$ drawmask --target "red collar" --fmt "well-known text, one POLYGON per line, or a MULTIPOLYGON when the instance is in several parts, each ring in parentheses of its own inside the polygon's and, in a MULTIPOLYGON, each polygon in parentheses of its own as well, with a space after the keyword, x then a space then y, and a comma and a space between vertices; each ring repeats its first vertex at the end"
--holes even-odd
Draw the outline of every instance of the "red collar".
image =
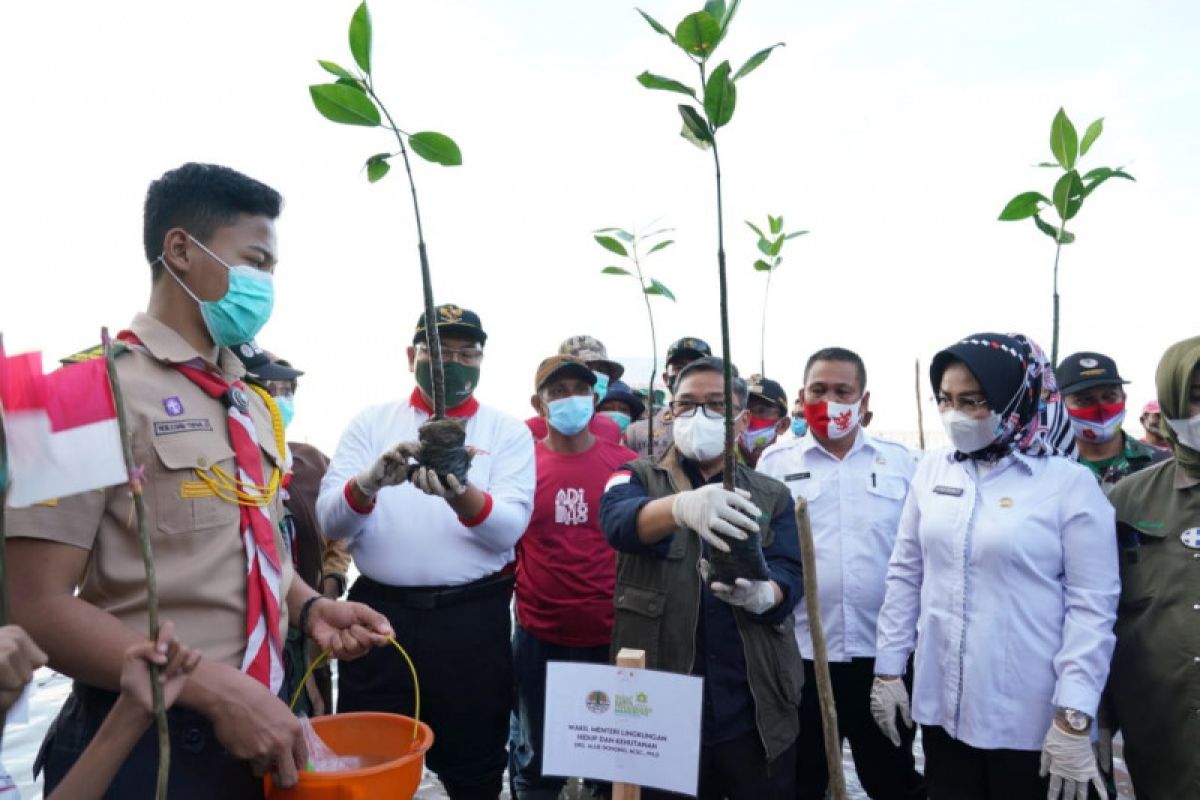
MULTIPOLYGON (((465 418, 473 416, 479 409, 480 403, 472 396, 452 408, 447 409, 446 413, 447 417, 456 418, 465 418)), ((408 403, 413 407, 431 416, 433 415, 433 410, 426 401, 419 387, 414 387, 408 403)))

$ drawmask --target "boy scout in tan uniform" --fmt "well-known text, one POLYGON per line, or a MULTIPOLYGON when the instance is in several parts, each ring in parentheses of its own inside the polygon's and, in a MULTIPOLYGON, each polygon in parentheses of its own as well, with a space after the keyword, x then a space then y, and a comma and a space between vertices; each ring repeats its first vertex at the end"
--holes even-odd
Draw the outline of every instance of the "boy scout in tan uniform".
MULTIPOLYGON (((263 678, 262 665, 245 665, 248 623, 258 633, 273 612, 247 619, 248 596, 258 587, 247 574, 253 538, 278 566, 266 580, 278 591, 278 633, 284 638, 289 614, 298 619, 306 634, 341 658, 356 658, 392 634, 386 620, 363 605, 328 601, 294 577, 281 534, 282 503, 278 490, 285 468, 280 417, 273 403, 239 381, 244 371, 235 354, 216 344, 240 323, 257 331, 271 311, 270 280, 250 274, 251 289, 267 284, 267 299, 246 318, 225 299, 245 290, 248 270, 271 275, 275 261, 274 221, 282 199, 269 187, 224 167, 188 163, 152 184, 146 202, 146 251, 155 273, 148 311, 135 317, 116 361, 136 463, 143 469, 147 524, 156 563, 160 617, 175 622, 177 638, 205 653, 169 714, 172 742, 170 790, 171 798, 260 797, 264 772, 274 771, 277 783, 290 786, 307 757, 299 724, 276 694, 284 689, 273 650, 269 680, 263 678), (242 434, 231 439, 233 405, 251 421, 264 486, 250 487, 238 477, 253 443, 242 434), (274 541, 244 531, 243 504, 267 512, 274 541), (215 397, 179 370, 190 367, 228 391, 215 397), (243 443, 240 464, 234 441, 243 443)), ((51 665, 77 681, 38 754, 49 794, 94 735, 116 696, 124 649, 145 639, 147 624, 145 576, 130 489, 121 485, 7 512, 12 615, 49 655, 51 665)), ((152 729, 139 741, 110 786, 106 798, 152 797, 158 756, 152 729)), ((269 633, 259 637, 254 653, 263 652, 269 633)), ((257 518, 250 530, 264 531, 257 518)))
POLYGON ((1163 426, 1176 458, 1122 479, 1108 495, 1116 509, 1122 587, 1115 628, 1117 640, 1105 699, 1114 714, 1114 729, 1124 732, 1124 755, 1138 800, 1177 800, 1200 797, 1200 644, 1200 365, 1200 337, 1174 344, 1164 355, 1157 372, 1158 393, 1164 419, 1183 424, 1179 431, 1163 426))

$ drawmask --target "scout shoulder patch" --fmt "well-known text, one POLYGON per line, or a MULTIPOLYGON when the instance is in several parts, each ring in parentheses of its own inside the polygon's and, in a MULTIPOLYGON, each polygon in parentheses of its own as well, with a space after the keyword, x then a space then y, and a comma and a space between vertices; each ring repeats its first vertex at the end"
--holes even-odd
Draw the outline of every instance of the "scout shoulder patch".
MULTIPOLYGON (((103 357, 103 345, 99 344, 59 359, 60 363, 64 365, 69 365, 92 360, 103 357)), ((128 347, 122 342, 114 340, 111 345, 114 355, 118 356, 127 351, 128 347)))

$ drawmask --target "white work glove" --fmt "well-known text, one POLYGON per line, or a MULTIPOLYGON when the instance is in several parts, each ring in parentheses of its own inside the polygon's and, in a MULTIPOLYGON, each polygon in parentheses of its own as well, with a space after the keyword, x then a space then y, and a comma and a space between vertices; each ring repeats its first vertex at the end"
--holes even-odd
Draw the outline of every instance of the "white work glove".
MULTIPOLYGON (((753 581, 743 578, 737 578, 734 585, 717 582, 709 584, 711 592, 719 599, 731 605, 741 607, 752 613, 761 614, 775 607, 775 589, 770 581, 753 581)), ((706 559, 701 559, 697 565, 703 582, 708 584, 712 568, 706 559)))
POLYGON ((439 478, 435 470, 429 467, 419 467, 413 474, 412 483, 419 489, 427 494, 443 498, 457 497, 466 492, 466 486, 459 483, 456 477, 451 474, 447 475, 444 485, 439 478))
POLYGON ((870 693, 870 711, 879 728, 897 748, 902 744, 899 731, 896 724, 896 716, 898 711, 906 727, 913 728, 908 691, 902 679, 884 680, 875 676, 870 693))
POLYGON ((1051 775, 1047 800, 1087 800, 1089 783, 1094 786, 1101 800, 1109 800, 1097 766, 1096 759, 1089 737, 1086 733, 1079 735, 1066 732, 1053 721, 1043 743, 1039 776, 1051 775))
POLYGON ((373 496, 385 487, 398 485, 405 482, 408 478, 409 461, 416 458, 420 450, 419 442, 401 442, 384 452, 372 465, 355 477, 355 483, 364 495, 373 496))
POLYGON ((723 552, 729 552, 730 548, 722 537, 740 540, 747 539, 747 532, 759 531, 759 519, 763 514, 749 499, 750 493, 744 489, 726 490, 719 484, 709 484, 700 488, 675 494, 672 508, 673 519, 677 525, 692 530, 712 547, 723 552))

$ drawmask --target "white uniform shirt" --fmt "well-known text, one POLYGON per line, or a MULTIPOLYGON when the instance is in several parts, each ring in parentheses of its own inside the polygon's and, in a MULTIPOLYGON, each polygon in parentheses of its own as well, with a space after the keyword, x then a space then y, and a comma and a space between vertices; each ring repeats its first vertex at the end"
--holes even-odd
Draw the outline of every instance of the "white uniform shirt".
POLYGON ((918 723, 942 726, 950 736, 977 748, 1039 750, 1057 706, 1077 709, 1094 716, 1107 676, 1115 642, 1113 631, 1120 586, 1114 512, 1089 469, 1065 458, 1010 455, 984 473, 969 462, 954 461, 952 448, 933 452, 919 464, 904 511, 887 579, 887 593, 880 616, 876 674, 901 674, 915 648, 915 679, 911 714, 918 723))
MULTIPOLYGON (((813 531, 819 601, 829 660, 841 662, 875 655, 877 617, 883 601, 887 568, 895 540, 900 514, 915 466, 913 455, 903 445, 875 438, 860 429, 849 452, 840 460, 824 449, 811 434, 771 446, 761 455, 757 470, 786 483, 794 498, 806 497, 813 531)), ((810 661, 814 657, 807 609, 802 601, 795 610, 796 636, 802 656, 810 661)))
POLYGON ((321 485, 316 508, 325 536, 345 541, 359 571, 377 582, 395 586, 457 586, 496 573, 513 559, 513 547, 527 527, 532 511, 535 482, 535 463, 532 437, 523 422, 482 404, 466 423, 466 444, 478 449, 469 469, 468 482, 492 496, 492 508, 484 520, 467 528, 444 499, 427 495, 408 483, 380 490, 373 510, 365 515, 351 508, 345 497, 345 485, 396 443, 418 440, 418 428, 429 416, 406 400, 370 407, 355 416, 340 440, 321 485))

